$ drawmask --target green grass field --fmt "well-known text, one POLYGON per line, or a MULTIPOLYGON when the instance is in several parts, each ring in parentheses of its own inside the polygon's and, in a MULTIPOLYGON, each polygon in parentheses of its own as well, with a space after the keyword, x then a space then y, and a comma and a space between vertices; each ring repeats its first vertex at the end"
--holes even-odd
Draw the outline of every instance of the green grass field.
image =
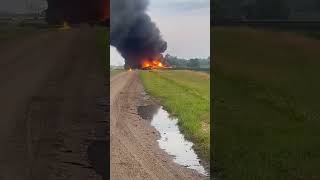
POLYGON ((195 143, 195 149, 201 158, 208 162, 209 162, 210 132, 210 77, 208 74, 199 72, 179 70, 162 71, 140 71, 140 76, 147 92, 157 99, 170 113, 179 119, 178 123, 186 137, 195 143))
POLYGON ((293 33, 275 32, 245 28, 230 28, 216 27, 211 31, 213 40, 212 52, 214 59, 213 71, 214 95, 213 115, 214 125, 214 164, 218 179, 233 180, 320 180, 320 165, 320 105, 318 101, 320 97, 319 69, 320 65, 320 40, 293 33))

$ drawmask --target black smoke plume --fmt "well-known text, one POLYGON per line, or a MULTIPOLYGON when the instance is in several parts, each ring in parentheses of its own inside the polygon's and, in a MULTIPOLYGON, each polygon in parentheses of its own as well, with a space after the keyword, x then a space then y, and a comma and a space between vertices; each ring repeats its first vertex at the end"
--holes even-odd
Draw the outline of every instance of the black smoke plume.
POLYGON ((141 67, 142 59, 151 59, 157 56, 165 51, 167 47, 167 44, 162 38, 159 30, 155 23, 152 22, 150 17, 146 12, 149 2, 148 0, 111 0, 111 19, 110 23, 111 29, 110 41, 112 46, 116 47, 125 60, 126 67, 137 68, 141 67))

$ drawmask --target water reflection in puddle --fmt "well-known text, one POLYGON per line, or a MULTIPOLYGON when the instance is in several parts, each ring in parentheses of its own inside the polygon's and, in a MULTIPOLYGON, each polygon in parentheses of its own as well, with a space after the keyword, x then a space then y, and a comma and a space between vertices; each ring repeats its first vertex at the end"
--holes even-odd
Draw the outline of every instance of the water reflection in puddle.
POLYGON ((204 168, 200 163, 200 160, 195 152, 192 147, 193 143, 185 139, 183 133, 182 135, 177 124, 178 119, 171 117, 167 111, 161 106, 141 106, 138 110, 140 115, 145 119, 151 119, 151 125, 155 127, 159 133, 160 133, 161 137, 158 141, 160 148, 165 150, 169 155, 173 156, 173 160, 177 163, 188 168, 193 169, 204 175, 208 175, 204 168))

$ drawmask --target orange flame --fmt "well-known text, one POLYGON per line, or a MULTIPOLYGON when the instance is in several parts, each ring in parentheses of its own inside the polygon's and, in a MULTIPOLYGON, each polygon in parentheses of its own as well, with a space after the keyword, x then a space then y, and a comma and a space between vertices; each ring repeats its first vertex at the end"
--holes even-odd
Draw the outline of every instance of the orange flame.
POLYGON ((148 60, 144 60, 141 66, 141 68, 148 69, 156 69, 165 68, 166 66, 161 61, 157 60, 150 60, 152 61, 148 60))

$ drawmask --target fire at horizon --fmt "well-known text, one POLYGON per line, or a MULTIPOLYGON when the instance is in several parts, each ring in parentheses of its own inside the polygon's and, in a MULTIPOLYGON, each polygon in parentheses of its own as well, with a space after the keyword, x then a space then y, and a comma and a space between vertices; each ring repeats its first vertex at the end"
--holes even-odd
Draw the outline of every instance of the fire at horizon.
POLYGON ((170 68, 170 66, 166 63, 160 60, 156 60, 158 59, 154 60, 143 60, 141 66, 142 69, 157 69, 166 68, 170 68))

